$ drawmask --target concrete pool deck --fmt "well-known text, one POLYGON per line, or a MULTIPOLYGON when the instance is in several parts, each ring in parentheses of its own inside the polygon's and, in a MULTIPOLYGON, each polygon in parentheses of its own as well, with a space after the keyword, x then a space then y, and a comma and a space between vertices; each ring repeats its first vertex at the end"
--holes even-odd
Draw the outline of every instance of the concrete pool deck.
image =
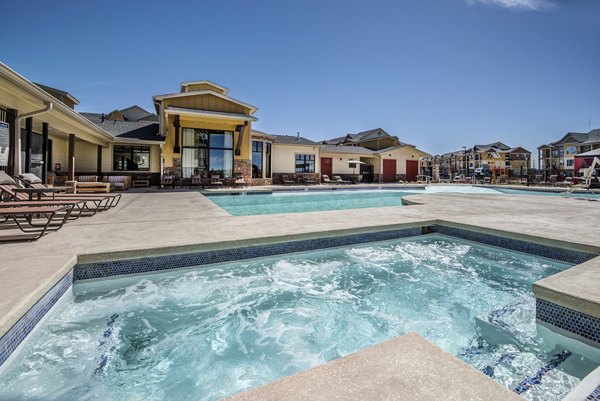
MULTIPOLYGON (((600 219, 600 202, 558 197, 527 195, 494 195, 438 193, 408 195, 406 199, 418 205, 409 206, 271 215, 233 217, 196 191, 177 192, 164 191, 148 193, 124 193, 118 208, 69 223, 58 232, 52 233, 33 243, 0 244, 1 255, 0 274, 0 335, 4 334, 26 311, 80 260, 88 261, 116 257, 134 257, 146 254, 204 249, 215 244, 232 244, 239 245, 256 242, 256 238, 279 241, 300 236, 310 236, 338 230, 350 232, 368 231, 379 227, 439 222, 450 224, 469 225, 473 229, 512 232, 516 236, 536 236, 551 245, 563 241, 572 242, 574 247, 598 253, 600 234, 596 224, 600 219)), ((600 257, 562 273, 560 279, 548 278, 547 286, 541 281, 541 288, 559 303, 575 301, 586 304, 591 315, 600 316, 600 292, 597 285, 600 273, 600 257)))

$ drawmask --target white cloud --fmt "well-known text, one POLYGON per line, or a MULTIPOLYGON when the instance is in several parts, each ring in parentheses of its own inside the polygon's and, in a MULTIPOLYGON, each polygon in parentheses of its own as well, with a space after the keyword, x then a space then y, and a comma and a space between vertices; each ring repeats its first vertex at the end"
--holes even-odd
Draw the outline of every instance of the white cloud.
POLYGON ((527 11, 533 11, 546 10, 554 7, 556 5, 550 0, 466 0, 467 4, 471 5, 476 4, 493 5, 511 9, 527 11))

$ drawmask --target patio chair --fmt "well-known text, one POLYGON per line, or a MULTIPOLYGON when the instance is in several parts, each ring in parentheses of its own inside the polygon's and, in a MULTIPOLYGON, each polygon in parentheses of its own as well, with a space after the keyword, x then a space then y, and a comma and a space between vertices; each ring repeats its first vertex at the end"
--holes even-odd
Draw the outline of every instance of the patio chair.
POLYGON ((28 206, 6 207, 0 208, 0 217, 5 218, 4 224, 12 220, 19 229, 26 234, 0 236, 0 242, 17 241, 30 241, 39 239, 48 232, 60 229, 68 219, 74 206, 72 205, 59 205, 55 206, 28 206), (46 222, 37 224, 33 223, 35 218, 46 222))
POLYGON ((557 175, 550 175, 547 185, 554 186, 558 185, 557 184, 557 175))
POLYGON ((335 183, 340 184, 351 184, 352 182, 348 180, 344 180, 338 175, 334 176, 333 175, 333 179, 335 183))
POLYGON ((190 188, 191 190, 193 185, 194 186, 204 188, 204 183, 201 175, 193 175, 190 179, 190 188))
POLYGON ((293 185, 294 183, 294 181, 289 179, 289 176, 284 174, 281 176, 283 185, 293 185))
POLYGON ((175 176, 173 175, 163 175, 162 180, 161 178, 161 183, 158 188, 165 188, 168 186, 170 186, 173 190, 175 187, 175 176))
POLYGON ((483 183, 486 184, 491 184, 491 178, 489 177, 484 177, 483 183))
POLYGON ((122 191, 127 190, 129 189, 127 184, 127 180, 128 181, 126 176, 107 176, 106 178, 105 176, 106 182, 110 184, 110 190, 113 191, 119 190, 122 191))
POLYGON ((313 176, 303 176, 303 183, 307 185, 313 184, 311 185, 316 185, 317 183, 313 176))
POLYGON ((223 188, 223 183, 219 175, 213 175, 211 176, 210 187, 214 187, 212 186, 223 188))
POLYGON ((241 174, 236 174, 234 182, 234 186, 237 187, 239 186, 246 187, 248 184, 245 180, 244 176, 241 174))
POLYGON ((76 181, 81 182, 98 182, 98 176, 92 175, 82 175, 76 177, 76 181))
POLYGON ((569 186, 569 187, 573 185, 573 177, 566 177, 564 181, 562 182, 561 183, 562 186, 569 186))

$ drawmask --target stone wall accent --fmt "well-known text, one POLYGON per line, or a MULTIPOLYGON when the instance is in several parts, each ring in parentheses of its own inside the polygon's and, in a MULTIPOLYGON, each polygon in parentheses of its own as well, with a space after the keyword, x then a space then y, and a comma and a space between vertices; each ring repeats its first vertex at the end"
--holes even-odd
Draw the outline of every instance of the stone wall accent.
POLYGON ((246 182, 253 182, 252 175, 252 164, 251 160, 243 159, 235 159, 233 168, 234 172, 234 178, 238 174, 242 174, 246 182))
POLYGON ((259 186, 272 185, 272 179, 270 178, 254 178, 253 177, 251 186, 259 186))

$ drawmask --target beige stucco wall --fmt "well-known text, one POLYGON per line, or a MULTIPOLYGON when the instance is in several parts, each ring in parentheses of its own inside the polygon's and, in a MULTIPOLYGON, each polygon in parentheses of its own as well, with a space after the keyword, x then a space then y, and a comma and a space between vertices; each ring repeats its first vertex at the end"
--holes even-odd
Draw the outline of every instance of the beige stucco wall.
POLYGON ((52 163, 51 170, 54 171, 54 166, 57 162, 61 164, 61 171, 66 172, 68 171, 68 140, 56 137, 50 135, 49 137, 52 141, 52 163))
MULTIPOLYGON (((97 145, 85 142, 77 141, 75 145, 75 172, 96 172, 97 168, 97 145)), ((103 169, 105 167, 103 164, 103 169)))
POLYGON ((428 156, 428 154, 417 149, 409 146, 404 146, 406 147, 397 148, 386 152, 380 153, 381 159, 396 159, 396 174, 406 174, 406 160, 413 160, 418 162, 420 157, 428 156))
POLYGON ((320 164, 319 145, 300 145, 278 144, 274 143, 272 150, 272 173, 295 173, 295 154, 310 154, 315 155, 315 173, 320 173, 320 164))
POLYGON ((332 159, 332 175, 341 175, 360 174, 360 166, 357 164, 355 169, 349 167, 349 163, 346 161, 353 160, 359 160, 374 166, 373 171, 374 174, 378 174, 379 164, 377 157, 371 156, 367 157, 355 154, 347 153, 322 153, 320 157, 332 159))

